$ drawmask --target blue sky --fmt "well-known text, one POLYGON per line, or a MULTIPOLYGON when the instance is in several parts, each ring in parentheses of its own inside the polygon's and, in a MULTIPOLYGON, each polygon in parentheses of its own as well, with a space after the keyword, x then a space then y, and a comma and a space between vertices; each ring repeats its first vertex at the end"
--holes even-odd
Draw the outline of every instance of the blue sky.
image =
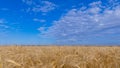
POLYGON ((0 0, 0 45, 5 44, 10 44, 8 45, 15 44, 36 45, 41 44, 39 45, 46 44, 64 44, 62 45, 69 44, 83 44, 112 45, 116 45, 120 44, 120 1, 118 0, 11 0, 0 0))

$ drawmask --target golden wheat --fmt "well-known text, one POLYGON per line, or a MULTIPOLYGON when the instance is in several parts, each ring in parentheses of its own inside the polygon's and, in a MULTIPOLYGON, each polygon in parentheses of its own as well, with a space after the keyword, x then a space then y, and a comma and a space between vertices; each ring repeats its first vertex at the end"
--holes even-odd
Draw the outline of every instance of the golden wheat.
POLYGON ((0 68, 120 68, 120 47, 116 46, 112 47, 108 46, 99 47, 101 46, 96 47, 98 46, 1 46, 0 49, 0 68))

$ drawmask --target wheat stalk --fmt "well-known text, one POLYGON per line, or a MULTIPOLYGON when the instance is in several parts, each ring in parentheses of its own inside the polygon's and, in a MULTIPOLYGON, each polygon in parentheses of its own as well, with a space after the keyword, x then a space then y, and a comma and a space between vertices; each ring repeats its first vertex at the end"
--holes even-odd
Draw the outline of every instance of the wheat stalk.
POLYGON ((13 64, 17 66, 21 66, 22 65, 12 60, 7 59, 6 61, 13 64))
POLYGON ((1 55, 0 58, 0 68, 3 68, 2 59, 1 55))

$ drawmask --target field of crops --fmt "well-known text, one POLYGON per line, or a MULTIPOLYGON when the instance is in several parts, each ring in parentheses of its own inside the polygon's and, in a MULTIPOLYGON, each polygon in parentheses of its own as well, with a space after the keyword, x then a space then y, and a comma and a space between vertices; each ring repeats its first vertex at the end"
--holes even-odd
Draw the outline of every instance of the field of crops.
POLYGON ((101 46, 96 47, 98 46, 1 46, 0 49, 0 68, 120 68, 120 47, 116 46, 116 47, 101 46))

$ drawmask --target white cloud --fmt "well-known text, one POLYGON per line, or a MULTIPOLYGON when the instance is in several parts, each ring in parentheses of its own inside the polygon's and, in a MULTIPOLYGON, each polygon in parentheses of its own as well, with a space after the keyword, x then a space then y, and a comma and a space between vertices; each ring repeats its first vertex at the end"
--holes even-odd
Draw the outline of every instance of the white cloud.
POLYGON ((100 2, 95 2, 90 4, 90 8, 85 9, 79 8, 81 9, 72 9, 67 13, 66 14, 66 15, 61 17, 58 21, 54 21, 54 24, 50 27, 49 27, 47 31, 43 31, 42 35, 43 33, 45 36, 55 38, 58 44, 65 43, 69 44, 74 43, 74 44, 76 43, 80 43, 81 40, 82 42, 82 40, 94 37, 101 36, 105 36, 115 34, 120 34, 120 5, 118 5, 111 7, 113 5, 109 6, 102 6, 102 2, 98 1, 100 2), (104 8, 105 7, 107 8, 104 8), (109 9, 110 8, 112 9, 109 9))
POLYGON ((43 19, 34 18, 33 21, 43 23, 47 21, 43 19))
POLYGON ((45 30, 47 28, 45 27, 41 27, 37 29, 40 31, 40 32, 45 30))
POLYGON ((6 37, 7 38, 11 32, 12 34, 14 30, 14 32, 17 32, 19 31, 23 29, 22 28, 17 22, 12 22, 12 23, 6 19, 2 18, 0 18, 0 40, 4 39, 6 37))
POLYGON ((28 4, 26 5, 30 5, 34 4, 34 1, 32 0, 22 0, 22 2, 28 4))
POLYGON ((47 1, 45 1, 41 2, 45 5, 43 6, 39 9, 43 12, 47 12, 55 9, 56 7, 56 5, 51 2, 47 1))
POLYGON ((5 28, 3 29, 8 28, 10 27, 6 25, 6 20, 4 19, 0 19, 0 28, 5 28))
POLYGON ((55 4, 49 1, 41 1, 27 0, 23 0, 23 4, 24 3, 28 5, 28 9, 26 9, 27 13, 28 11, 37 12, 46 12, 44 13, 54 10, 57 6, 55 4))
POLYGON ((9 27, 6 23, 8 22, 6 20, 1 18, 0 21, 0 38, 7 35, 4 34, 8 33, 6 31, 9 27))

